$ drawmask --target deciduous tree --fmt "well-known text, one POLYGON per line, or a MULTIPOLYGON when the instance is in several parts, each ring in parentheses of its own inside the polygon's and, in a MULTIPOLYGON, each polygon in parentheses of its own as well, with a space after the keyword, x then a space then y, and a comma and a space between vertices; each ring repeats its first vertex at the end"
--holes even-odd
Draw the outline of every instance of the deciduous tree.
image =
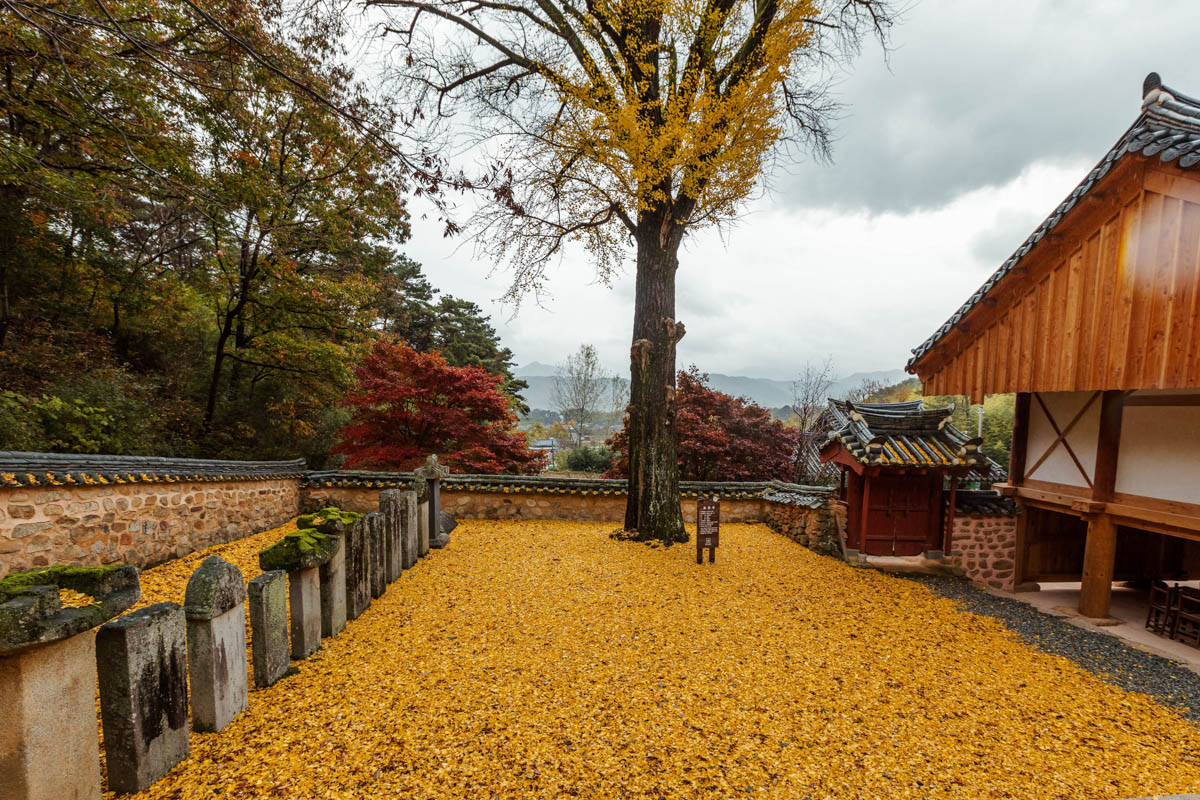
MULTIPOLYGON (((746 399, 719 392, 708 386, 708 377, 694 366, 678 373, 676 447, 680 477, 685 480, 710 481, 746 481, 770 479, 791 480, 791 456, 796 443, 796 432, 773 418, 770 411, 746 399)), ((621 455, 610 474, 617 477, 625 477, 629 468, 629 424, 608 442, 621 455)))
POLYGON ((515 430, 517 420, 501 387, 502 378, 480 367, 453 367, 438 353, 421 353, 403 343, 380 339, 356 371, 356 387, 345 400, 353 415, 350 423, 339 432, 339 440, 332 452, 347 456, 347 466, 375 469, 408 470, 420 465, 427 456, 435 453, 444 464, 459 472, 536 474, 545 467, 545 452, 529 450, 525 434, 515 430))
POLYGON ((500 143, 496 154, 512 173, 510 187, 494 187, 494 202, 475 220, 483 248, 515 269, 514 295, 542 287, 545 268, 569 242, 580 242, 593 254, 600 277, 606 281, 620 265, 628 244, 637 252, 629 414, 630 476, 625 525, 641 538, 684 539, 674 444, 676 419, 675 352, 685 330, 674 309, 680 246, 689 231, 735 218, 773 154, 789 141, 825 155, 834 108, 822 79, 831 63, 853 56, 866 36, 885 37, 894 17, 887 0, 524 0, 363 0, 396 16, 385 27, 403 37, 404 57, 395 66, 431 119, 458 111, 470 116, 470 123, 456 128, 478 132, 481 141, 500 143))
POLYGON ((557 369, 552 387, 552 399, 563 420, 573 428, 576 448, 582 447, 587 429, 600 410, 606 394, 612 391, 612 378, 600 363, 595 347, 589 344, 581 344, 577 352, 569 356, 563 364, 557 369))

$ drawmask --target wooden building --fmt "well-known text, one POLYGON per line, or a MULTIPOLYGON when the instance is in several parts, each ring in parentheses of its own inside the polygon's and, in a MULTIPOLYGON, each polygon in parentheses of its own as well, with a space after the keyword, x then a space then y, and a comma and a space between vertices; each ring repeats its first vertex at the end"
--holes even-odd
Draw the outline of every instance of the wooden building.
POLYGON ((827 439, 819 452, 820 461, 837 465, 842 471, 841 498, 847 506, 847 546, 866 554, 880 556, 914 556, 929 551, 949 551, 949 533, 953 528, 957 480, 973 470, 986 472, 991 464, 979 448, 981 439, 967 437, 948 422, 953 409, 924 410, 921 401, 875 404, 831 400, 826 412, 831 424, 827 439))
POLYGON ((1200 576, 1200 169, 1200 102, 1166 87, 1153 72, 1144 82, 1141 114, 1093 170, 968 301, 915 352, 907 367, 921 378, 926 395, 968 394, 978 403, 987 393, 1017 393, 1016 416, 1008 483, 999 487, 1023 507, 1017 534, 1017 582, 1081 580, 1080 612, 1091 617, 1107 616, 1113 579, 1200 576))

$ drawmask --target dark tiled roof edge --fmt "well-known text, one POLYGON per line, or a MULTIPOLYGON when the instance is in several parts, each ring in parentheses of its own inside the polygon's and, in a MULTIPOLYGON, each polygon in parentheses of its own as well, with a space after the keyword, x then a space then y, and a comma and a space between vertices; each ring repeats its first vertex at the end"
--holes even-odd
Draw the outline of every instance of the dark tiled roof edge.
POLYGON ((1004 497, 993 491, 987 490, 960 490, 955 493, 955 511, 957 515, 1014 516, 1017 512, 1017 504, 1010 498, 1004 497))
POLYGON ((922 358, 974 308, 1076 205, 1127 153, 1137 153, 1148 157, 1158 155, 1163 163, 1176 162, 1182 168, 1189 168, 1200 162, 1200 101, 1183 94, 1163 85, 1158 73, 1150 73, 1143 83, 1142 113, 1103 158, 1025 241, 959 309, 924 342, 914 350, 905 370, 912 372, 915 364, 922 358))
POLYGON ((214 460, 128 456, 13 452, 0 452, 0 486, 57 486, 109 484, 200 482, 275 479, 298 479, 303 477, 306 465, 304 459, 285 461, 248 461, 214 460))
MULTIPOLYGON (((530 493, 596 496, 625 496, 627 482, 622 479, 552 477, 542 476, 452 474, 442 481, 443 491, 469 491, 499 493, 530 493)), ((679 487, 684 497, 716 496, 725 499, 766 499, 777 502, 821 505, 832 491, 827 487, 802 486, 773 481, 751 482, 698 482, 682 481, 679 487)), ((315 488, 410 488, 415 480, 413 473, 396 472, 333 470, 329 471, 311 471, 305 474, 305 485, 315 488)))

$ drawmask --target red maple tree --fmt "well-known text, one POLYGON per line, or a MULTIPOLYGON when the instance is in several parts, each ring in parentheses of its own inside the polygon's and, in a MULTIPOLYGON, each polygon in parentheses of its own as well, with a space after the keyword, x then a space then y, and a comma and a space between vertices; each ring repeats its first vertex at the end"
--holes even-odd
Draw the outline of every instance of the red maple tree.
MULTIPOLYGON (((742 397, 734 397, 708 387, 708 374, 701 374, 694 365, 677 373, 676 401, 677 405, 676 448, 681 480, 702 481, 749 481, 774 479, 789 480, 792 471, 791 457, 796 441, 796 433, 771 417, 770 411, 742 397)), ((626 477, 628 472, 628 417, 624 429, 612 435, 608 443, 619 455, 608 475, 612 477, 626 477)))
POLYGON ((419 466, 429 454, 436 454, 440 462, 457 472, 489 474, 537 474, 546 464, 545 452, 528 449, 524 433, 514 430, 518 421, 501 389, 503 379, 480 367, 453 367, 438 353, 420 353, 402 342, 379 339, 356 372, 356 387, 342 402, 353 411, 350 423, 339 430, 333 453, 347 456, 346 468, 409 470, 419 466))

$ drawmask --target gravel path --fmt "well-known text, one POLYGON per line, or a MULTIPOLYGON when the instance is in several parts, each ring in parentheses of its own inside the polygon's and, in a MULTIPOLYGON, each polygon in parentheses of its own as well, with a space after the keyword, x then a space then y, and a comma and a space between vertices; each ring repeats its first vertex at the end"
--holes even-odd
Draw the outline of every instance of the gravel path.
POLYGON ((902 577, 921 583, 937 594, 953 601, 964 610, 997 619, 1027 643, 1047 653, 1066 658, 1105 681, 1127 690, 1144 693, 1169 706, 1182 708, 1184 717, 1200 724, 1200 676, 1178 662, 1131 647, 1116 637, 1082 628, 1063 619, 1045 613, 1025 602, 989 593, 961 578, 940 575, 896 574, 902 577))

